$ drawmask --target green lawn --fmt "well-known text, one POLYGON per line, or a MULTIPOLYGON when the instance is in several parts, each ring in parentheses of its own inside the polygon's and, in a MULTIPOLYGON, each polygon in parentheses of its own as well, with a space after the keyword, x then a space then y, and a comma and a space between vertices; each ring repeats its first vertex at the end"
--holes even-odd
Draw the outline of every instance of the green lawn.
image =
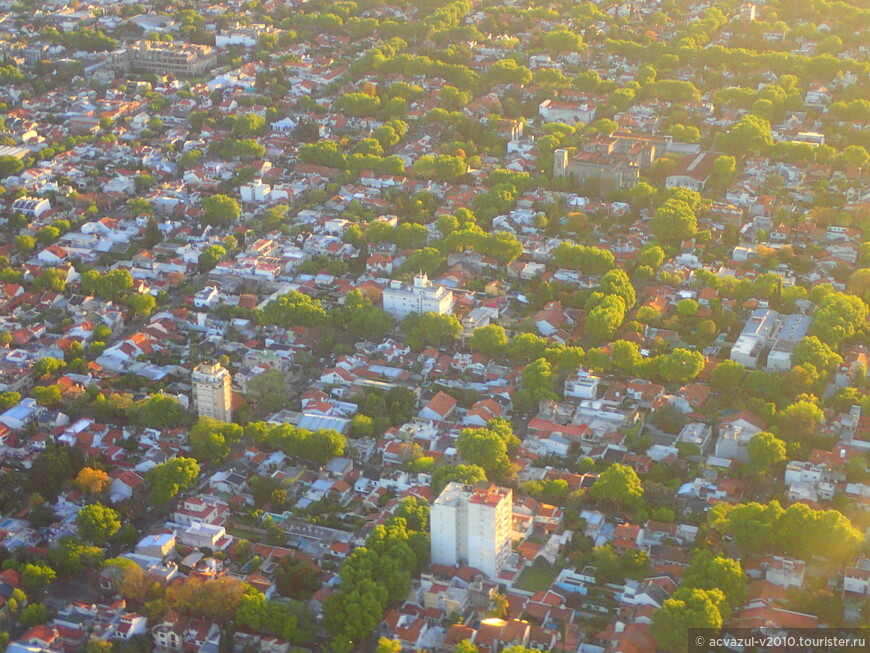
POLYGON ((532 567, 524 569, 514 586, 518 589, 529 591, 541 591, 549 589, 558 574, 558 570, 554 569, 543 569, 532 567))

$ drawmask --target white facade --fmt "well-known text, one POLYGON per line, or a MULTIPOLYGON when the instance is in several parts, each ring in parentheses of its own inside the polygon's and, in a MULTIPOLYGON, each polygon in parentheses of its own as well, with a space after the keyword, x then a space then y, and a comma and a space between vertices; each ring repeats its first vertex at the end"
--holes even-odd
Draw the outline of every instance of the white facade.
POLYGON ((431 514, 431 547, 433 563, 451 566, 465 564, 478 569, 491 578, 496 578, 507 561, 510 554, 512 515, 512 490, 487 483, 471 486, 453 482, 446 487, 433 504, 431 514))
POLYGON ((575 374, 565 379, 564 386, 564 393, 565 397, 569 397, 592 400, 597 399, 598 387, 600 378, 592 375, 588 370, 581 369, 575 374))
POLYGON ((51 205, 48 199, 24 196, 14 201, 12 208, 13 213, 21 213, 28 217, 40 217, 42 214, 51 209, 51 205))
POLYGON ((730 424, 724 424, 720 426, 718 439, 715 446, 715 454, 717 457, 729 459, 744 463, 748 463, 749 459, 747 447, 750 439, 761 430, 751 426, 747 427, 730 424))
POLYGON ((195 368, 192 377, 195 404, 199 415, 212 418, 224 422, 232 422, 232 403, 231 374, 219 364, 215 363, 202 363, 195 368))
POLYGON ((812 317, 799 314, 783 315, 769 309, 755 309, 731 349, 730 358, 750 369, 758 368, 759 359, 765 348, 772 347, 768 360, 766 369, 777 371, 788 371, 791 367, 791 353, 794 345, 805 336, 812 321, 812 317))
POLYGON ((255 202, 260 203, 265 202, 270 196, 272 189, 270 185, 264 183, 259 179, 241 186, 240 191, 242 202, 251 203, 255 202))
POLYGON ((212 525, 197 521, 192 523, 187 529, 179 533, 179 539, 181 543, 188 546, 200 548, 203 547, 213 549, 222 548, 226 548, 231 541, 229 537, 222 547, 220 541, 225 538, 226 532, 223 526, 212 525))
POLYGON ((587 124, 594 121, 597 109, 596 105, 590 102, 576 103, 560 102, 548 99, 540 102, 538 113, 546 122, 562 122, 571 125, 575 125, 579 123, 587 124))
POLYGON ((383 291, 383 309, 397 318, 401 319, 412 313, 422 313, 431 312, 441 315, 449 313, 452 309, 453 303, 453 295, 452 291, 442 286, 433 286, 425 274, 418 274, 414 279, 414 286, 404 286, 398 281, 391 281, 390 286, 383 291))

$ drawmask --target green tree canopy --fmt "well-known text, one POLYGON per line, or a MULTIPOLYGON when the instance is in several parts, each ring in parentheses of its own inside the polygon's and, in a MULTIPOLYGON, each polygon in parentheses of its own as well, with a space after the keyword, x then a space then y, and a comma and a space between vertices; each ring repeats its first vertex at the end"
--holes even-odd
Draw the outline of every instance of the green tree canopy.
POLYGON ((498 356, 503 355, 508 342, 508 339, 504 328, 495 324, 491 324, 486 326, 474 329, 471 337, 469 343, 470 348, 474 351, 490 356, 498 356))
POLYGON ((697 230, 697 219, 691 206, 682 200, 672 198, 665 201, 655 212, 652 222, 652 229, 657 238, 663 242, 672 244, 693 237, 697 230))
POLYGON ((181 491, 192 486, 200 472, 200 468, 196 460, 189 458, 175 458, 167 462, 159 464, 147 472, 146 479, 150 485, 154 502, 161 505, 166 504, 181 491))
POLYGON ((709 550, 701 550, 693 556, 683 582, 684 587, 706 590, 720 589, 725 597, 726 607, 722 611, 723 618, 727 618, 730 611, 743 604, 747 596, 748 590, 748 578, 744 572, 739 561, 716 554, 709 550))
POLYGON ((653 613, 650 630, 661 650, 677 653, 688 651, 688 640, 687 633, 693 628, 719 629, 724 622, 719 609, 724 600, 724 594, 718 589, 709 590, 686 588, 681 588, 663 603, 662 607, 653 613))
POLYGON ((216 194, 203 200, 202 205, 204 212, 204 221, 208 224, 215 226, 226 226, 238 220, 241 211, 238 202, 234 199, 226 195, 220 194, 216 194))
POLYGON ((486 480, 486 472, 482 466, 471 464, 469 465, 463 464, 457 465, 447 465, 436 468, 433 472, 431 478, 431 488, 433 496, 438 496, 443 489, 451 482, 457 482, 472 485, 486 480))
POLYGON ((868 306, 858 296, 835 292, 826 295, 821 301, 814 315, 810 333, 817 336, 823 343, 836 347, 845 339, 853 337, 866 323, 868 312, 868 306))
POLYGON ((80 535, 86 540, 98 545, 105 543, 107 539, 116 534, 121 526, 120 517, 117 511, 98 502, 81 508, 76 518, 76 524, 80 535))
POLYGON ((751 466, 756 472, 761 473, 767 472, 787 459, 787 455, 786 444, 772 433, 766 431, 762 431, 751 437, 747 446, 747 452, 751 466))
POLYGON ((638 507, 642 501, 644 492, 640 479, 632 468, 621 464, 614 464, 607 468, 598 478, 589 491, 590 498, 600 502, 607 502, 634 508, 638 507))

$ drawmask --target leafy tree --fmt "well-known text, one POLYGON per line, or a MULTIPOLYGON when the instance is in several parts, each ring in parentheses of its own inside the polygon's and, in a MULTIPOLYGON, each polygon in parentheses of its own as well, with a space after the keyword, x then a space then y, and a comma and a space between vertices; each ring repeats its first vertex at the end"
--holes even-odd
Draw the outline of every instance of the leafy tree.
POLYGON ((417 250, 410 254, 406 259, 401 268, 401 273, 417 273, 419 270, 428 275, 434 275, 442 266, 444 258, 440 251, 431 247, 426 247, 417 250))
POLYGON ((471 465, 479 466, 485 470, 488 478, 497 481, 503 481, 509 479, 513 473, 506 443, 499 433, 487 428, 475 429, 467 428, 462 430, 456 442, 457 451, 462 459, 471 465))
POLYGON ((463 158, 458 156, 437 154, 439 155, 422 155, 414 164, 414 171, 418 176, 434 179, 435 181, 444 182, 454 181, 466 173, 468 167, 466 162, 463 158))
POLYGON ((672 198, 665 201, 655 212, 651 225, 653 233, 664 243, 676 243, 693 237, 697 231, 697 219, 691 206, 682 200, 672 198))
POLYGON ((870 268, 864 267, 853 272, 848 278, 846 286, 848 292, 860 298, 866 303, 870 303, 870 268))
POLYGON ((700 143, 700 132, 697 127, 680 124, 674 124, 667 130, 676 141, 686 143, 700 143))
POLYGON ((618 340, 611 343, 611 353, 614 365, 619 369, 630 374, 642 360, 639 347, 636 343, 623 340, 618 340))
POLYGON ((472 350, 490 356, 499 356, 503 354, 508 343, 508 339, 504 328, 495 324, 491 324, 484 327, 475 328, 469 341, 469 345, 472 350))
POLYGON ((75 483, 81 490, 90 494, 97 494, 103 491, 109 485, 109 475, 103 470, 90 467, 83 467, 76 477, 75 483))
POLYGON ((176 397, 160 392, 149 396, 130 405, 126 410, 126 414, 130 421, 134 424, 160 429, 178 426, 182 420, 185 412, 179 401, 176 397))
POLYGON ((155 503, 162 505, 167 503, 181 491, 192 486, 200 472, 200 467, 193 458, 175 458, 165 463, 159 464, 147 472, 146 478, 152 490, 152 498, 155 503))
POLYGON ((773 143, 769 121, 754 114, 747 114, 725 134, 719 134, 714 142, 714 146, 721 151, 738 156, 749 154, 756 154, 773 143))
POLYGON ((87 567, 92 567, 99 563, 103 555, 103 551, 98 546, 88 545, 74 537, 66 536, 60 538, 56 547, 51 550, 50 558, 54 568, 64 573, 76 573, 87 567))
POLYGON ((637 261, 639 265, 646 265, 654 270, 661 266, 665 259, 665 255, 664 251, 659 245, 649 244, 642 248, 638 255, 637 261))
POLYGON ((433 496, 438 496, 443 489, 451 482, 457 482, 472 485, 486 480, 486 472, 482 466, 472 464, 470 465, 460 464, 439 467, 434 470, 431 477, 431 488, 433 496))
POLYGON ((227 225, 236 221, 240 215, 240 206, 236 200, 225 195, 217 194, 203 200, 202 205, 204 212, 204 221, 212 226, 221 225, 227 225))
POLYGON ((53 377, 65 368, 66 364, 63 360, 51 357, 45 357, 40 359, 34 364, 32 369, 34 376, 38 378, 53 377))
POLYGON ((133 198, 127 201, 127 207, 133 215, 153 215, 153 207, 149 201, 143 198, 133 198))
POLYGON ((131 293, 124 299, 124 303, 133 310, 134 315, 142 317, 146 317, 151 314, 157 304, 157 300, 149 293, 131 293))
POLYGON ((212 270, 217 264, 226 254, 226 249, 220 245, 210 245, 203 250, 198 259, 198 263, 203 270, 212 270))
POLYGON ((22 170, 24 166, 21 160, 16 157, 8 155, 0 156, 0 179, 13 175, 22 170))
POLYGON ((625 317, 625 307, 624 300, 618 295, 606 295, 601 298, 599 303, 588 312, 584 331, 594 338, 601 340, 610 340, 615 336, 625 317))
POLYGON ((697 377, 704 368, 704 357, 700 352, 687 350, 682 348, 677 348, 662 360, 659 367, 659 372, 662 378, 666 381, 674 383, 685 383, 697 377))
POLYGON ((177 612, 199 616, 221 623, 225 623, 234 616, 244 597, 256 592, 253 588, 237 578, 226 576, 212 580, 189 579, 186 583, 171 586, 167 589, 165 597, 166 605, 177 612))
POLYGON ((15 236, 14 244, 17 250, 22 254, 26 254, 32 251, 36 245, 36 239, 26 234, 15 236))
POLYGON ((711 387, 718 392, 723 393, 727 393, 733 391, 739 387, 746 374, 746 370, 743 365, 735 361, 729 360, 725 360, 717 365, 712 372, 711 381, 711 387))
POLYGON ((49 386, 36 386, 31 392, 32 396, 40 405, 47 406, 54 406, 59 405, 62 399, 62 394, 59 385, 51 385, 49 386))
POLYGON ((374 433, 373 419, 366 415, 358 414, 354 416, 351 425, 351 436, 355 438, 371 437, 374 433))
POLYGON ((289 558, 283 558, 275 577, 276 589, 283 596, 300 600, 308 600, 320 586, 316 569, 312 565, 289 558))
POLYGON ((612 252, 592 246, 576 245, 563 241, 553 252, 554 261, 561 267, 576 270, 592 275, 603 275, 613 268, 615 259, 612 252))
POLYGON ((328 317, 320 302, 300 292, 293 290, 271 302, 260 312, 255 313, 255 317, 260 324, 274 324, 285 327, 296 326, 317 326, 325 323, 328 317))
POLYGON ((770 432, 762 431, 751 437, 747 446, 747 452, 750 464, 758 473, 764 473, 769 471, 775 466, 783 462, 787 459, 786 447, 785 443, 770 432))
POLYGON ((274 601, 267 601, 265 596, 261 592, 249 590, 241 597, 235 615, 235 620, 237 624, 259 632, 266 632, 288 640, 294 640, 297 630, 297 619, 285 604, 274 601))
POLYGON ((323 608, 324 618, 323 622, 326 629, 336 637, 344 638, 351 641, 362 638, 371 633, 380 621, 386 600, 386 593, 383 587, 371 580, 356 583, 352 590, 333 594, 325 602, 323 608))
POLYGON ((427 312, 422 314, 414 313, 410 314, 401 322, 401 329, 407 336, 407 344, 416 351, 423 349, 426 345, 437 346, 445 346, 456 340, 462 332, 462 325, 453 313, 441 315, 433 312, 427 312))
POLYGON ((773 501, 765 505, 754 502, 734 506, 723 516, 716 511, 711 512, 709 518, 713 527, 720 531, 729 533, 736 543, 744 553, 750 553, 769 550, 776 538, 776 529, 783 512, 779 502, 773 501))
POLYGON ((241 440, 243 433, 242 427, 236 424, 225 423, 202 415, 191 429, 190 436, 191 453, 199 462, 218 462, 223 460, 229 453, 232 446, 241 440))
POLYGON ((665 405, 653 412, 651 419, 654 425, 658 428, 668 433, 674 434, 678 433, 686 423, 686 419, 682 412, 674 406, 670 405, 665 405))
POLYGON ((85 653, 113 653, 114 649, 114 644, 110 641, 98 639, 92 636, 88 641, 85 649, 85 653))
POLYGON ((394 327, 395 321, 391 315, 379 307, 376 306, 356 289, 347 294, 343 309, 334 310, 332 315, 338 327, 347 330, 361 338, 378 341, 394 327))
POLYGON ((532 75, 530 70, 526 67, 519 64, 514 59, 500 59, 492 64, 487 72, 487 80, 490 84, 513 84, 522 85, 529 84, 532 80, 532 75))
POLYGON ((609 502, 628 507, 635 507, 639 506, 643 498, 644 491, 640 480, 633 468, 619 464, 614 464, 607 468, 598 478, 589 491, 590 498, 600 502, 609 502))
POLYGON ((800 341, 795 347, 792 354, 792 361, 794 365, 799 365, 812 364, 815 369, 822 373, 829 374, 838 363, 842 361, 841 357, 825 343, 815 336, 807 336, 800 341))
POLYGON ((341 96, 336 101, 334 106, 347 115, 360 117, 367 116, 373 116, 377 111, 380 106, 381 102, 380 98, 375 95, 370 95, 366 93, 352 92, 341 96))
POLYGON ((347 168, 347 158, 340 150, 337 144, 331 141, 322 141, 315 143, 304 144, 300 149, 299 158, 303 163, 310 163, 334 168, 343 169, 347 168))
POLYGON ((714 161, 708 181, 710 188, 718 190, 723 190, 729 186, 736 173, 736 160, 733 156, 721 155, 714 161))
POLYGON ((696 314, 699 307, 697 301, 689 298, 680 300, 677 304, 677 312, 680 317, 690 317, 696 314))
POLYGON ((250 399, 256 408, 267 413, 274 413, 287 404, 287 396, 285 382, 285 374, 278 369, 272 369, 259 374, 248 381, 246 396, 250 399))
POLYGON ((120 517, 117 511, 99 503, 95 503, 82 508, 77 515, 76 524, 80 535, 85 539, 95 544, 103 544, 109 538, 116 534, 121 526, 120 517))
POLYGON ((529 393, 530 400, 535 403, 542 399, 555 399, 556 395, 554 391, 555 377, 554 373, 550 364, 545 358, 539 358, 523 368, 520 381, 520 385, 523 390, 529 393))
POLYGON ((748 591, 748 580, 739 561, 718 555, 709 550, 701 550, 693 556, 683 582, 684 587, 706 590, 720 589, 723 593, 726 605, 722 611, 723 618, 727 618, 729 612, 740 605, 745 601, 748 591))
POLYGON ((89 270, 82 275, 81 284, 83 291, 114 302, 120 301, 123 296, 133 288, 133 278, 129 270, 119 268, 103 275, 94 270, 89 270))
POLYGON ((725 599, 720 589, 709 590, 681 588, 663 603, 662 607, 653 613, 650 630, 660 649, 676 653, 688 651, 688 639, 687 634, 691 628, 719 629, 723 622, 719 607, 725 599))
POLYGON ((833 292, 826 295, 821 301, 815 313, 811 327, 811 333, 818 336, 821 341, 834 347, 844 340, 853 336, 866 322, 868 311, 868 307, 859 297, 842 293, 833 292))
POLYGON ((18 620, 22 627, 28 628, 48 622, 48 612, 46 606, 42 603, 32 603, 23 609, 19 615, 18 620))
POLYGON ((84 460, 80 451, 75 448, 49 446, 33 463, 28 476, 32 490, 37 491, 46 499, 53 502, 65 483, 75 477, 84 465, 84 460))
POLYGON ((806 400, 801 400, 790 405, 777 415, 777 424, 780 434, 787 440, 791 441, 808 439, 814 434, 817 428, 824 420, 824 412, 815 404, 806 400))
POLYGON ((852 525, 847 517, 837 510, 814 510, 805 504, 792 504, 782 515, 776 526, 776 537, 775 542, 778 548, 790 554, 803 558, 820 555, 842 564, 851 558, 863 546, 864 540, 862 533, 852 525))
POLYGON ((260 135, 265 128, 265 118, 256 114, 248 112, 238 117, 233 124, 232 130, 234 135, 241 138, 248 138, 260 135))
POLYGON ((192 149, 185 152, 178 157, 176 161, 182 168, 187 169, 193 168, 200 162, 203 157, 203 152, 199 149, 192 149))
POLYGON ((14 391, 7 391, 3 392, 0 392, 0 411, 5 411, 19 403, 21 399, 21 394, 14 391))
POLYGON ((60 293, 64 292, 66 285, 66 274, 58 270, 50 268, 43 271, 38 280, 38 287, 43 290, 52 291, 60 293))
POLYGON ((555 53, 578 52, 583 49, 583 41, 579 35, 566 29, 557 29, 546 33, 543 40, 543 46, 555 53))
POLYGON ((39 563, 33 564, 27 563, 21 571, 21 580, 24 586, 28 591, 39 592, 56 579, 56 571, 51 567, 45 564, 39 563))
POLYGON ((636 294, 627 274, 623 270, 615 269, 607 272, 602 279, 601 284, 601 292, 606 294, 619 296, 624 302, 625 309, 629 309, 634 306, 636 299, 636 294))
POLYGON ((402 649, 402 644, 397 640, 391 640, 383 636, 379 638, 376 650, 376 653, 401 653, 402 649))

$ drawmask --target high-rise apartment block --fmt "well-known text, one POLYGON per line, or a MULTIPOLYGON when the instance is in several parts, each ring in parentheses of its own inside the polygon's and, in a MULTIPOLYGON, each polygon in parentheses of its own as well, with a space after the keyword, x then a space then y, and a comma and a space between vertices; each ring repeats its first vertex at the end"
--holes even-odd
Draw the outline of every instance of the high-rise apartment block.
POLYGON ((232 401, 231 378, 230 372, 217 362, 206 362, 198 365, 193 371, 192 378, 194 400, 199 416, 209 417, 224 422, 232 422, 232 401))
POLYGON ((433 504, 430 515, 432 563, 451 566, 466 564, 480 570, 491 578, 496 578, 506 563, 511 551, 512 491, 485 481, 474 486, 452 482, 447 485, 433 504))

